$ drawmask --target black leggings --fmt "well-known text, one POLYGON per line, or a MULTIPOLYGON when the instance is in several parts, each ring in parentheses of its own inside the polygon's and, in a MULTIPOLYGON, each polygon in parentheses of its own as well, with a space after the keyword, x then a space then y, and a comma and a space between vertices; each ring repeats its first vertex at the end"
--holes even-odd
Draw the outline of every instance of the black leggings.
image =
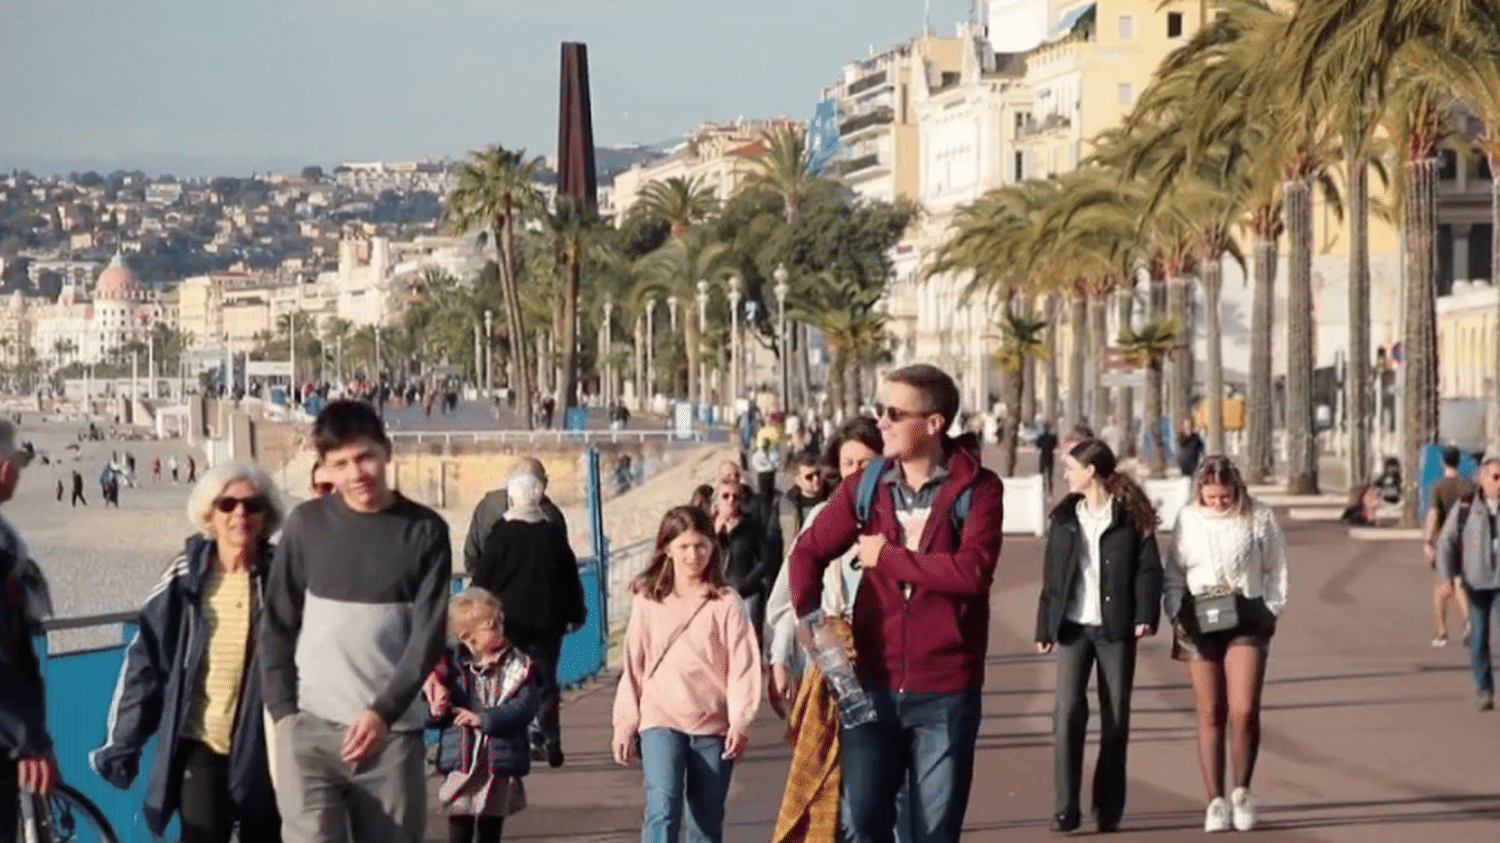
POLYGON ((449 819, 449 843, 497 843, 501 840, 504 818, 493 816, 451 815, 449 819))
MULTIPOLYGON (((182 755, 183 773, 180 789, 179 817, 181 826, 181 843, 228 843, 235 826, 238 812, 230 795, 228 776, 229 759, 196 740, 182 740, 178 751, 182 755)), ((270 816, 239 817, 240 840, 273 843, 281 841, 280 818, 272 811, 270 816)))

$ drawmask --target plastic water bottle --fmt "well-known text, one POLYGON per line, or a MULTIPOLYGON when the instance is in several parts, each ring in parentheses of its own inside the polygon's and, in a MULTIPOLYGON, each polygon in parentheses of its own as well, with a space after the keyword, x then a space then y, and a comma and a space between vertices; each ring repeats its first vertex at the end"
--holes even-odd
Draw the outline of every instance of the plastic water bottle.
POLYGON ((829 689, 838 704, 841 725, 845 728, 853 728, 877 720, 873 702, 858 681, 839 635, 830 626, 821 610, 804 617, 810 642, 809 656, 821 671, 829 689))

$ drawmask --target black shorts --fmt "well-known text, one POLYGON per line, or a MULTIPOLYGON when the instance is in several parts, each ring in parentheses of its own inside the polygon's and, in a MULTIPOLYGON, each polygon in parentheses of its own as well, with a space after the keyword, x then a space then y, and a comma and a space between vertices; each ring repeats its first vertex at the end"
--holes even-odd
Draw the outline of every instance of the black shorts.
MULTIPOLYGON (((1252 646, 1267 650, 1276 631, 1277 618, 1260 598, 1243 598, 1238 602, 1239 623, 1235 628, 1209 633, 1190 632, 1178 618, 1173 621, 1173 633, 1172 658, 1179 661, 1207 660, 1220 662, 1231 646, 1252 646)), ((1191 612, 1189 603, 1183 612, 1191 612)))

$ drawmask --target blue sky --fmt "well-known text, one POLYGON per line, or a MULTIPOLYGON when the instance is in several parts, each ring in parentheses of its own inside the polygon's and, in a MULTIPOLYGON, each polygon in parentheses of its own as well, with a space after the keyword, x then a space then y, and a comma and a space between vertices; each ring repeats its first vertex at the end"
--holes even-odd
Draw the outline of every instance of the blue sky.
MULTIPOLYGON (((175 166, 179 175, 242 171, 269 166, 457 154, 495 141, 549 155, 555 147, 559 42, 576 39, 589 44, 596 139, 601 144, 659 141, 677 136, 703 119, 811 114, 819 88, 835 79, 843 63, 916 34, 922 24, 923 0, 248 0, 0 0, 0 169, 126 165, 156 171, 175 166)), ((933 28, 945 35, 968 13, 969 0, 931 0, 933 28)))

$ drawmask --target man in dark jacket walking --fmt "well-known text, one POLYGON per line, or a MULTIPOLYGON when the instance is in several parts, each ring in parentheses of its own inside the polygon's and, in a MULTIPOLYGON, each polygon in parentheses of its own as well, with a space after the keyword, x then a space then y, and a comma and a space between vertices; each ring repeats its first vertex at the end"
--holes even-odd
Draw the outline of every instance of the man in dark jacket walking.
MULTIPOLYGON (((0 840, 14 840, 18 822, 17 813, 20 791, 47 794, 57 779, 56 763, 46 723, 45 698, 40 662, 31 641, 41 622, 51 611, 50 597, 44 577, 32 559, 22 538, 0 514, 0 840)), ((23 468, 29 463, 33 452, 17 447, 15 428, 9 420, 0 420, 0 506, 11 499, 19 484, 23 468)))
POLYGON ((878 721, 841 732, 842 772, 850 832, 855 843, 887 843, 893 839, 898 790, 911 775, 911 816, 916 840, 946 843, 959 840, 971 785, 989 624, 989 594, 1002 541, 1003 485, 996 475, 981 465, 979 441, 970 434, 953 440, 944 435, 958 414, 959 394, 951 377, 933 366, 917 365, 891 371, 882 387, 884 410, 879 422, 887 457, 866 522, 861 525, 857 506, 861 482, 841 482, 825 509, 793 547, 791 585, 798 616, 804 618, 820 607, 824 568, 854 546, 863 575, 852 610, 856 674, 874 702, 878 721), (960 519, 954 507, 967 491, 968 513, 960 519))

